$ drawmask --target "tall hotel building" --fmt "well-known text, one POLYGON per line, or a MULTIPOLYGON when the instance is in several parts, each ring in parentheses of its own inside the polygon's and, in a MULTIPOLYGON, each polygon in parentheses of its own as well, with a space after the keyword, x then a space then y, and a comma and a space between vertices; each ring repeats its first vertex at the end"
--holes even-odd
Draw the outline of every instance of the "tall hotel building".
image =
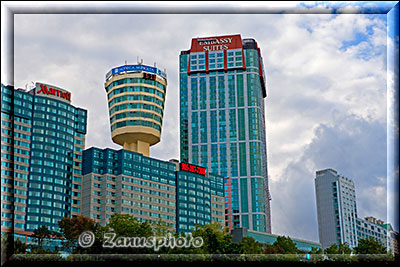
POLYGON ((178 231, 189 232, 193 230, 196 224, 203 225, 214 221, 224 225, 224 198, 223 177, 210 173, 204 168, 190 164, 173 161, 163 161, 149 157, 149 149, 151 145, 158 143, 160 139, 167 82, 165 73, 154 67, 139 64, 121 66, 113 69, 107 73, 105 87, 108 97, 111 131, 113 141, 124 148, 120 150, 91 148, 84 151, 83 184, 83 215, 94 219, 102 224, 106 224, 110 217, 115 213, 131 214, 140 220, 154 222, 162 221, 171 229, 178 231))
POLYGON ((32 233, 34 229, 44 225, 51 230, 58 230, 58 220, 66 216, 73 216, 81 214, 82 156, 85 142, 87 111, 71 105, 71 93, 61 88, 42 83, 36 83, 36 87, 28 91, 7 86, 1 85, 1 231, 24 235, 32 233))
POLYGON ((251 230, 271 233, 270 202, 270 195, 268 187, 267 154, 265 126, 264 99, 267 96, 263 63, 260 49, 254 39, 243 39, 239 35, 234 35, 207 37, 192 39, 190 50, 180 51, 180 153, 181 161, 197 164, 223 176, 231 178, 231 197, 232 217, 226 220, 229 228, 245 227, 251 230))
POLYGON ((114 68, 106 74, 105 90, 107 91, 112 138, 114 142, 121 145, 124 149, 140 153, 149 157, 149 148, 160 141, 161 131, 167 84, 166 74, 157 68, 139 64, 141 65, 126 65, 114 68))
POLYGON ((364 219, 358 218, 357 212, 355 188, 353 181, 340 175, 334 169, 324 169, 316 172, 315 185, 317 207, 319 240, 321 244, 321 248, 325 249, 329 247, 333 244, 347 243, 351 249, 356 247, 360 239, 372 237, 389 249, 392 249, 392 244, 387 227, 383 222, 372 217, 367 217, 364 219))

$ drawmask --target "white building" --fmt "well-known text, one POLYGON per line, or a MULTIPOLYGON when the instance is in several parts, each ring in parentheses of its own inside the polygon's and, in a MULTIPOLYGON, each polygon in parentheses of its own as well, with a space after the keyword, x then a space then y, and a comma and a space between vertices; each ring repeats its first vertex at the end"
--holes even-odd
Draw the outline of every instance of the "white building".
POLYGON ((379 241, 390 250, 391 244, 387 231, 383 225, 383 221, 377 220, 373 217, 367 217, 364 219, 358 218, 356 201, 355 188, 353 181, 340 175, 334 169, 324 169, 316 172, 315 184, 317 208, 319 240, 321 244, 321 248, 325 249, 334 244, 346 243, 352 249, 358 245, 358 240, 371 237, 379 241))

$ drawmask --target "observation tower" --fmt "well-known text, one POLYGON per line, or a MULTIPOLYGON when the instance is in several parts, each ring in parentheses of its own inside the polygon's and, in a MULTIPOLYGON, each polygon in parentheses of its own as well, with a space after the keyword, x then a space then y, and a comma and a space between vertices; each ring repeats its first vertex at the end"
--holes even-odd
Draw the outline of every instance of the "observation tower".
POLYGON ((158 70, 154 63, 154 67, 145 65, 141 62, 136 65, 123 65, 112 69, 106 74, 105 85, 105 89, 107 93, 110 120, 110 124, 113 142, 123 146, 124 149, 140 153, 145 156, 149 156, 149 148, 160 141, 164 108, 167 84, 167 79, 165 71, 158 70))

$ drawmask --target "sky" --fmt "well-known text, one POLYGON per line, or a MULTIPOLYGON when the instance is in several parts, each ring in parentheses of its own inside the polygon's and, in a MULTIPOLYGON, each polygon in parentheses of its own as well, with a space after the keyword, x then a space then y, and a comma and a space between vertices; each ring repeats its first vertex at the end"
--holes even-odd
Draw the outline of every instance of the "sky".
MULTIPOLYGON (((39 9, 33 14, 14 14, 14 30, 13 55, 6 55, 14 64, 14 87, 30 89, 33 81, 47 83, 71 91, 72 105, 88 109, 88 124, 85 148, 95 147, 121 149, 111 141, 106 93, 104 88, 105 74, 112 68, 126 64, 135 64, 142 58, 144 64, 167 70, 168 82, 161 142, 150 148, 150 156, 164 160, 179 159, 179 51, 190 49, 191 39, 197 37, 238 34, 243 38, 255 38, 261 50, 267 81, 267 96, 265 106, 269 183, 271 198, 272 233, 318 242, 318 230, 314 181, 316 170, 331 168, 355 182, 358 217, 373 216, 388 222, 398 231, 398 220, 392 216, 394 195, 388 183, 394 173, 399 171, 395 165, 389 173, 388 153, 393 142, 388 124, 393 112, 393 78, 397 74, 387 70, 388 48, 398 45, 398 33, 388 37, 387 14, 369 14, 378 7, 391 9, 396 2, 381 4, 370 2, 333 4, 329 2, 285 3, 273 3, 268 6, 250 2, 247 7, 234 3, 224 4, 216 2, 215 7, 239 12, 235 14, 204 14, 212 4, 203 7, 199 4, 193 5, 195 13, 175 12, 176 4, 172 3, 157 14, 96 14, 96 7, 110 9, 136 11, 143 7, 158 8, 158 4, 100 2, 89 6, 77 1, 75 12, 68 14, 50 11, 72 6, 65 4, 52 4, 49 12, 43 4, 32 5, 25 3, 28 10, 39 9), (88 8, 93 12, 79 12, 79 8, 88 8), (258 7, 264 14, 255 14, 258 7)), ((7 70, 2 59, 2 83, 6 83, 7 70)), ((6 35, 2 29, 2 47, 6 35)))

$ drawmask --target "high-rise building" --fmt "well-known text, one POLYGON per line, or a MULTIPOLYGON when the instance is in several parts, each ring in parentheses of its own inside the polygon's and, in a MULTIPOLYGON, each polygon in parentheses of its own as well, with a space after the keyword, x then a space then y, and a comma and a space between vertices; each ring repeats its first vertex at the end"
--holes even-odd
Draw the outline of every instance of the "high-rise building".
POLYGON ((267 155, 265 125, 264 98, 267 97, 263 64, 260 49, 254 39, 242 39, 240 34, 232 35, 196 38, 192 38, 191 49, 180 52, 180 153, 181 161, 188 162, 208 168, 212 172, 231 178, 232 208, 232 218, 233 228, 244 227, 254 231, 271 232, 270 203, 270 196, 268 184, 267 155))
POLYGON ((101 149, 93 147, 84 151, 83 156, 84 160, 83 171, 84 178, 83 187, 83 200, 82 215, 92 218, 104 225, 114 213, 131 214, 142 221, 156 222, 161 221, 170 229, 180 232, 189 232, 195 229, 195 225, 203 225, 214 222, 224 225, 224 204, 223 177, 208 172, 203 168, 189 164, 172 161, 164 161, 148 157, 136 152, 125 150, 101 149))
POLYGON ((353 181, 340 175, 334 169, 325 169, 316 172, 315 184, 317 211, 319 239, 322 249, 326 249, 333 244, 342 244, 346 243, 350 248, 356 247, 360 239, 372 237, 391 250, 391 243, 388 237, 388 233, 384 227, 383 222, 372 217, 367 217, 363 219, 357 217, 357 210, 355 188, 353 181))
POLYGON ((85 143, 87 111, 71 105, 71 93, 62 88, 42 83, 36 83, 35 87, 30 90, 15 89, 11 86, 1 85, 1 121, 2 125, 1 142, 1 190, 2 194, 1 221, 2 232, 12 231, 16 233, 29 234, 42 225, 46 226, 51 230, 58 230, 58 222, 62 217, 79 215, 81 211, 82 155, 85 143))
POLYGON ((159 142, 160 140, 164 107, 166 93, 167 81, 165 72, 153 67, 139 64, 137 65, 124 65, 111 69, 106 75, 105 88, 107 92, 112 140, 127 150, 138 152, 149 157, 149 147, 159 142))

